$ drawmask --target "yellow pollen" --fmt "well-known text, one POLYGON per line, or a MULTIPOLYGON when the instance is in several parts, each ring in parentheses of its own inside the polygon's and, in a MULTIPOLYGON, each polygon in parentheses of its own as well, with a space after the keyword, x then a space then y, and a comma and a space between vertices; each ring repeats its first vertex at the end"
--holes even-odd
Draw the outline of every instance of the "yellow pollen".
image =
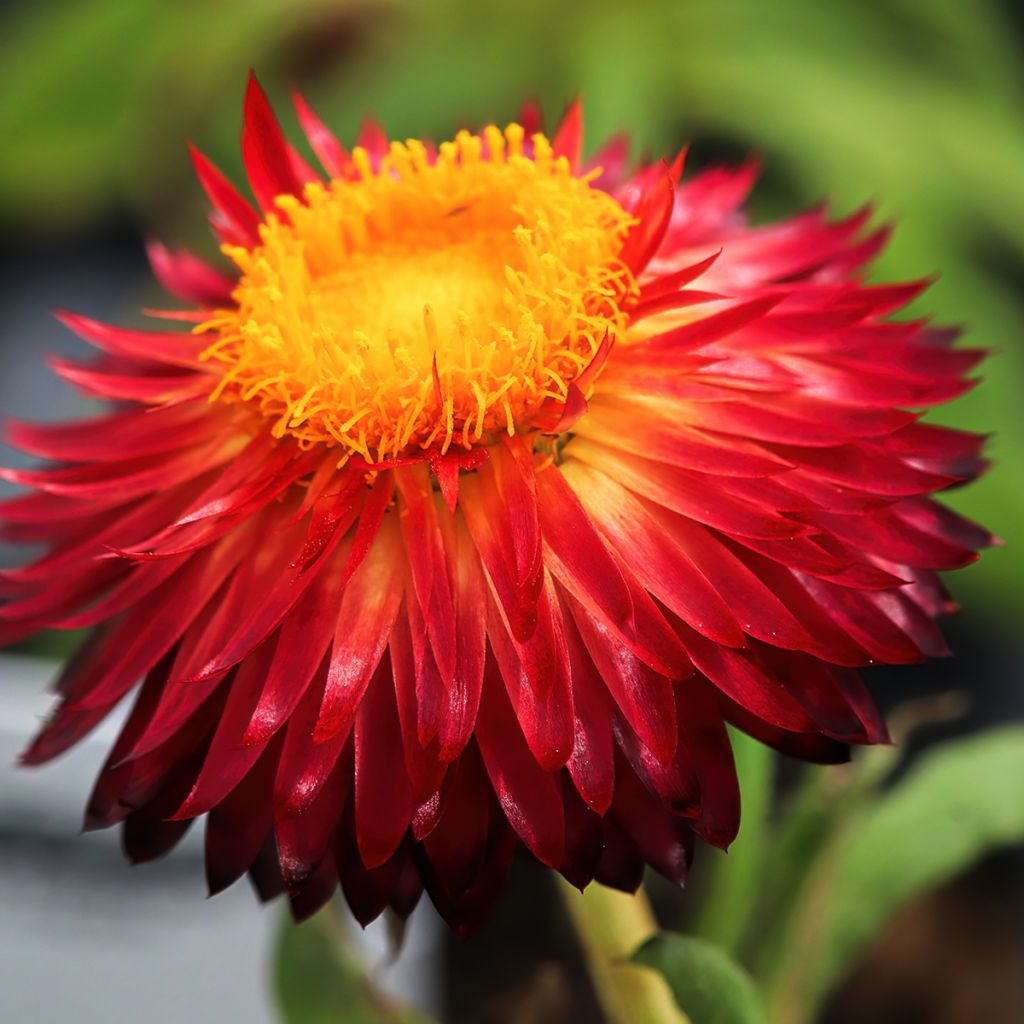
POLYGON ((501 431, 527 433, 542 406, 561 401, 607 337, 619 341, 627 325, 623 305, 637 287, 619 255, 632 220, 609 195, 589 186, 594 174, 577 177, 541 134, 532 137, 532 155, 524 153, 524 129, 512 124, 503 132, 492 126, 479 137, 464 132, 441 146, 433 162, 421 142, 394 143, 375 173, 365 150, 354 150, 355 179, 307 184, 302 199, 281 195, 260 229, 260 245, 252 250, 224 246, 241 271, 233 309, 220 310, 198 330, 214 335, 203 357, 222 372, 214 400, 252 403, 274 421, 274 434, 338 447, 340 460, 356 453, 373 463, 411 452, 490 443, 501 431))

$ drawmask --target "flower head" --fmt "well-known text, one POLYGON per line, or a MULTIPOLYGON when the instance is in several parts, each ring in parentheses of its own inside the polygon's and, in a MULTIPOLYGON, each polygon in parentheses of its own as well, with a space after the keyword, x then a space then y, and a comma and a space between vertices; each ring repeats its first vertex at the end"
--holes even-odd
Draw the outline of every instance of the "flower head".
POLYGON ((963 393, 978 352, 951 347, 955 334, 920 321, 886 319, 924 287, 866 285, 859 274, 886 238, 866 231, 867 212, 834 223, 818 210, 770 227, 750 227, 741 209, 756 169, 709 169, 679 184, 682 160, 628 170, 621 139, 582 163, 580 110, 574 106, 550 141, 530 124, 490 127, 439 145, 388 142, 372 124, 349 154, 298 96, 296 110, 325 174, 316 173, 285 140, 256 81, 247 91, 243 152, 257 210, 197 151, 193 156, 231 272, 151 244, 154 273, 190 310, 155 314, 192 323, 194 330, 126 330, 65 313, 64 322, 101 351, 89 365, 55 362, 57 372, 85 393, 115 403, 99 418, 67 425, 11 425, 13 443, 56 464, 3 475, 33 490, 0 506, 4 534, 50 547, 36 563, 3 573, 0 641, 46 628, 96 628, 58 680, 59 705, 23 758, 36 765, 71 747, 134 689, 135 702, 87 806, 87 827, 122 824, 127 855, 138 862, 163 854, 204 814, 209 887, 216 892, 248 872, 264 898, 286 891, 298 916, 312 912, 340 885, 359 919, 412 908, 423 886, 452 926, 468 930, 486 917, 517 847, 570 878, 635 889, 646 864, 682 882, 695 836, 725 847, 736 833, 740 806, 726 723, 800 758, 830 762, 886 733, 855 668, 945 652, 933 619, 951 606, 935 572, 964 565, 992 538, 930 497, 980 471, 980 437, 921 422, 921 411, 963 393))

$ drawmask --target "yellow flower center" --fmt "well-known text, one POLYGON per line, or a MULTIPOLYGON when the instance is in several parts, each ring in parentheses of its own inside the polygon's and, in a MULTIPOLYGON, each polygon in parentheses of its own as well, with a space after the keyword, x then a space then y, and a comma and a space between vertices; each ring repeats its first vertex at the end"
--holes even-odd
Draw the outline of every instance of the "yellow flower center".
POLYGON ((632 220, 609 195, 590 186, 593 174, 577 178, 542 135, 533 136, 532 155, 523 154, 523 128, 513 124, 503 132, 491 126, 479 137, 464 132, 442 146, 432 162, 421 142, 394 143, 375 173, 364 150, 353 151, 354 178, 306 185, 303 199, 281 195, 261 228, 259 248, 224 247, 243 273, 233 295, 237 307, 219 312, 199 329, 217 334, 204 357, 223 371, 214 399, 251 402, 274 421, 276 436, 292 435, 306 445, 328 443, 373 462, 417 450, 488 444, 499 431, 526 432, 540 409, 561 401, 607 337, 618 341, 626 326, 622 302, 635 291, 635 282, 618 257, 632 220))

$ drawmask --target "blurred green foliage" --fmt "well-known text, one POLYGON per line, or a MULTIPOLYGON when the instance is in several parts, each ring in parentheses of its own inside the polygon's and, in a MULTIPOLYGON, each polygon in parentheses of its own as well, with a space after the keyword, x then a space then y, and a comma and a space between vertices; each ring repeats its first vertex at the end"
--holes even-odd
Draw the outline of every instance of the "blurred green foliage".
MULTIPOLYGON (((728 1023, 758 1019, 746 974, 725 980, 745 968, 753 978, 771 1024, 805 1024, 818 1019, 824 1002, 890 921, 916 899, 967 871, 993 851, 1024 843, 1024 807, 1018 795, 1024 769, 1024 726, 1002 726, 937 745, 923 754, 902 777, 893 780, 902 743, 858 750, 851 764, 841 767, 807 767, 799 790, 779 806, 767 805, 761 795, 771 784, 776 761, 743 754, 739 764, 745 806, 742 830, 727 855, 715 854, 702 868, 713 876, 687 938, 664 934, 646 963, 681 979, 676 996, 685 1011, 701 993, 684 986, 698 983, 731 989, 740 1001, 728 1023), (701 969, 696 959, 716 955, 715 962, 701 969)), ((904 734, 961 709, 948 696, 904 706, 892 715, 897 734, 904 734)))
POLYGON ((767 1024, 760 996, 749 974, 716 945, 701 939, 661 931, 642 945, 630 958, 633 962, 658 970, 668 982, 676 1003, 694 1024, 767 1024))
MULTIPOLYGON (((6 149, 0 167, 0 216, 9 240, 83 229, 126 211, 148 229, 158 226, 173 243, 200 236, 202 209, 182 143, 190 136, 234 172, 244 74, 254 65, 285 113, 287 86, 297 81, 344 138, 373 110, 394 135, 445 135, 458 125, 511 118, 524 96, 537 96, 552 118, 578 93, 586 99, 589 146, 616 130, 627 129, 640 151, 667 152, 692 137, 696 153, 757 151, 764 155, 766 177, 755 199, 755 215, 765 217, 828 199, 840 213, 869 200, 901 225, 876 274, 889 280, 943 273, 915 310, 967 326, 970 343, 993 348, 984 386, 937 415, 939 420, 995 434, 991 450, 999 470, 949 500, 1011 541, 1024 515, 1024 416, 1020 414, 1024 369, 1024 62, 1011 4, 988 0, 818 0, 673 0, 488 3, 477 0, 151 0, 51 0, 10 7, 0 23, 0 128, 6 149)), ((1020 544, 989 556, 952 583, 975 619, 1016 615, 1008 596, 1024 583, 1020 544)))
POLYGON ((293 925, 290 920, 282 922, 273 958, 273 988, 282 1024, 430 1024, 429 1019, 416 1011, 385 998, 368 979, 366 967, 334 906, 329 906, 301 925, 293 925))

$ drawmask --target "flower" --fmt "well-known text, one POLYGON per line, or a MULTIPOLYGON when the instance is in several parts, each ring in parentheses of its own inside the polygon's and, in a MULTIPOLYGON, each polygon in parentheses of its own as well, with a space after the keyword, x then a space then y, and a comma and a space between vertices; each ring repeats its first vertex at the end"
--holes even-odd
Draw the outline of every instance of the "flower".
POLYGON ((13 443, 57 465, 3 474, 33 490, 0 508, 7 536, 50 545, 39 561, 5 573, 0 639, 11 641, 43 628, 95 628, 58 680, 59 705, 23 758, 41 764, 76 743, 144 679, 87 806, 88 829, 122 823, 125 852, 135 862, 161 856, 205 813, 208 886, 217 892, 248 872, 264 899, 285 891, 300 918, 342 888, 358 919, 411 910, 423 887, 452 926, 467 931, 485 919, 518 847, 582 887, 593 879, 631 891, 646 865, 681 883, 696 837, 726 847, 738 830, 739 798, 726 723, 801 759, 838 762, 853 744, 882 742, 886 730, 855 668, 945 653, 934 619, 952 606, 935 572, 968 564, 991 537, 930 497, 980 471, 980 437, 919 421, 921 410, 964 393, 979 352, 951 347, 956 334, 919 320, 887 320, 925 285, 865 285, 859 272, 885 243, 864 212, 833 222, 819 209, 774 226, 750 227, 741 208, 757 169, 709 169, 679 184, 682 158, 630 171, 620 138, 583 163, 578 104, 548 142, 533 115, 440 144, 390 142, 371 124, 349 154, 298 95, 295 108, 327 181, 287 143, 255 79, 246 96, 242 149, 257 211, 200 152, 192 152, 231 274, 154 242, 148 250, 156 277, 191 309, 152 314, 195 325, 193 330, 129 330, 62 313, 63 322, 101 351, 90 365, 54 361, 56 373, 113 409, 84 423, 10 426, 13 443))

